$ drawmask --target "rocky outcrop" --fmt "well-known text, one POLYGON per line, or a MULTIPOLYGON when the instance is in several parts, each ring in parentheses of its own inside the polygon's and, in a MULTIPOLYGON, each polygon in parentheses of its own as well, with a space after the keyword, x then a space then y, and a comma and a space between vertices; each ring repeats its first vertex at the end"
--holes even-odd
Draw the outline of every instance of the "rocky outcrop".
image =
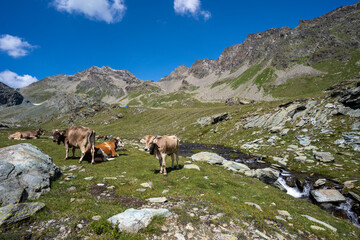
POLYGON ((5 224, 9 224, 17 222, 25 219, 28 218, 44 207, 45 207, 45 204, 40 202, 33 202, 29 203, 24 203, 10 204, 6 206, 0 208, 0 226, 1 226, 5 224))
POLYGON ((8 86, 1 82, 0 83, 0 105, 11 106, 18 105, 22 103, 24 98, 21 94, 14 89, 8 86))
POLYGON ((200 79, 210 74, 216 70, 218 66, 218 62, 215 60, 209 59, 206 59, 202 60, 196 60, 194 64, 190 67, 189 72, 191 74, 195 77, 200 79))
POLYGON ((2 148, 0 150, 0 203, 2 206, 10 204, 14 204, 27 199, 32 200, 38 199, 42 194, 48 192, 50 189, 50 182, 60 175, 60 169, 53 163, 51 158, 42 152, 36 147, 27 143, 20 144, 2 148))
POLYGON ((225 121, 230 119, 230 115, 227 113, 219 113, 221 114, 217 114, 210 116, 198 118, 197 123, 201 125, 202 126, 210 125, 219 123, 220 122, 225 121))
POLYGON ((188 73, 189 68, 188 68, 184 65, 182 65, 178 67, 168 75, 160 79, 159 82, 166 81, 172 81, 183 80, 186 76, 187 71, 188 73))

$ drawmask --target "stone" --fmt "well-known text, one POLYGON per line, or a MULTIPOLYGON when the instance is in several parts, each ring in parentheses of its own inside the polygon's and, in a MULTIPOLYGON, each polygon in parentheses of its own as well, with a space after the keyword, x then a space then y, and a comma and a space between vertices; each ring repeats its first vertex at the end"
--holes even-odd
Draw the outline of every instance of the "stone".
POLYGON ((298 156, 294 158, 294 161, 305 163, 307 159, 307 157, 303 155, 299 156, 298 156))
POLYGON ((98 215, 95 216, 94 217, 93 215, 92 220, 97 221, 99 221, 102 217, 98 215))
POLYGON ((42 152, 36 147, 28 143, 23 143, 6 147, 0 149, 0 154, 1 158, 0 163, 0 205, 7 205, 11 203, 17 203, 21 200, 34 200, 39 198, 44 193, 50 191, 50 182, 59 177, 61 173, 59 168, 55 165, 50 157, 42 152))
POLYGON ((276 136, 271 136, 266 142, 267 145, 275 145, 280 138, 279 137, 275 135, 276 136))
POLYGON ((250 170, 250 168, 244 164, 231 161, 227 161, 225 160, 223 164, 224 167, 228 168, 232 168, 236 171, 239 171, 243 173, 246 171, 250 170))
POLYGON ((277 211, 281 216, 290 217, 291 217, 291 216, 288 211, 284 210, 277 210, 277 211))
POLYGON ((277 133, 281 131, 282 131, 283 127, 279 126, 274 126, 276 127, 272 127, 270 130, 270 133, 277 133))
POLYGON ((161 216, 168 217, 173 214, 168 210, 166 209, 154 209, 146 208, 139 210, 138 210, 131 208, 119 214, 115 215, 111 217, 106 221, 110 222, 113 225, 117 225, 120 232, 124 231, 126 232, 133 233, 137 233, 139 230, 148 226, 154 216, 161 216))
POLYGON ((143 188, 139 188, 141 189, 136 189, 136 191, 141 192, 145 192, 147 190, 143 188))
POLYGON ((230 115, 227 113, 219 113, 221 114, 217 114, 210 116, 202 117, 198 119, 197 118, 197 123, 201 125, 201 126, 205 126, 219 123, 220 122, 225 121, 230 119, 230 115))
POLYGON ((165 194, 169 192, 169 191, 170 190, 166 189, 162 191, 162 194, 165 194))
POLYGON ((337 232, 337 229, 328 224, 314 218, 310 216, 306 215, 302 215, 302 216, 307 218, 309 220, 320 224, 326 227, 335 232, 337 232))
POLYGON ((95 177, 86 177, 83 179, 89 181, 93 179, 95 177))
POLYGON ((319 179, 315 181, 314 186, 316 188, 320 187, 321 186, 325 185, 326 181, 326 179, 319 179))
POLYGON ((144 183, 139 184, 143 187, 153 189, 154 186, 153 186, 152 182, 148 182, 144 183))
POLYGON ((218 165, 222 165, 225 160, 224 158, 215 153, 207 152, 202 152, 195 154, 191 156, 191 157, 193 161, 206 162, 213 165, 217 164, 218 165))
POLYGON ((321 227, 315 225, 311 225, 310 228, 314 230, 325 231, 325 229, 321 227))
POLYGON ((158 197, 156 198, 151 198, 145 199, 148 201, 152 203, 163 203, 167 201, 167 198, 165 197, 158 197))
POLYGON ((68 188, 67 191, 70 192, 76 192, 76 187, 74 186, 72 186, 68 188))
POLYGON ((262 208, 257 204, 250 202, 245 202, 245 204, 253 207, 257 209, 261 212, 263 212, 262 208))
POLYGON ((310 138, 309 137, 304 135, 301 135, 296 137, 299 142, 300 145, 304 147, 305 147, 311 144, 310 138))
POLYGON ((360 196, 359 195, 355 193, 350 191, 349 194, 355 199, 359 202, 360 202, 360 196))
POLYGON ((350 189, 354 188, 354 182, 358 181, 356 180, 349 180, 351 181, 346 181, 343 183, 345 188, 350 189))
POLYGON ((318 190, 313 190, 312 189, 311 194, 315 199, 318 203, 333 202, 345 202, 346 200, 344 196, 338 191, 334 189, 322 189, 318 190))
POLYGON ((268 184, 272 184, 277 180, 280 175, 280 171, 272 168, 265 168, 261 169, 256 169, 255 171, 255 175, 253 175, 261 181, 268 184))
POLYGON ((178 240, 186 240, 184 236, 185 235, 183 235, 180 233, 175 233, 174 237, 178 240))
POLYGON ((326 163, 329 162, 333 162, 335 158, 334 157, 330 152, 314 152, 314 156, 316 160, 326 163))
POLYGON ((0 208, 0 227, 4 224, 9 224, 17 222, 25 219, 31 216, 44 207, 45 207, 45 204, 40 202, 33 202, 29 203, 24 203, 10 204, 0 208))
POLYGON ((286 129, 288 128, 284 129, 280 132, 281 137, 282 136, 286 136, 288 133, 290 129, 286 129))
POLYGON ((200 171, 200 170, 199 166, 198 166, 194 164, 185 164, 183 168, 186 169, 194 169, 200 171))

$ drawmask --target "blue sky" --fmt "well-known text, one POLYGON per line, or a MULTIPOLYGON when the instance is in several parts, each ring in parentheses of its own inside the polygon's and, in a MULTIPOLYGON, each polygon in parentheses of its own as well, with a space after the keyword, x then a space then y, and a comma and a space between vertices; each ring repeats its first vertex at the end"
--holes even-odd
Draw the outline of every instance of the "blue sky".
POLYGON ((357 0, 333 0, 271 1, 265 0, 251 1, 229 0, 89 0, 1 0, 0 15, 0 81, 15 87, 22 87, 33 81, 57 74, 73 74, 94 66, 109 66, 115 69, 126 69, 142 80, 158 80, 169 73, 178 66, 184 64, 189 67, 198 59, 211 58, 216 60, 225 48, 243 42, 248 34, 285 26, 293 28, 297 26, 300 19, 311 19, 322 15, 341 6, 355 4, 357 0))

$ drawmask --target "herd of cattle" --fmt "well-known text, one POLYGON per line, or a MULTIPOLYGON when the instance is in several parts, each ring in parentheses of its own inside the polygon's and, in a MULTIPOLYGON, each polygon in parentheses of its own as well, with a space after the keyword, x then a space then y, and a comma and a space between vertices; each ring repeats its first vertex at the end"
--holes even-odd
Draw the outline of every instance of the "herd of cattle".
MULTIPOLYGON (((65 145, 65 160, 68 159, 69 148, 71 148, 74 157, 76 148, 79 148, 81 152, 81 156, 78 163, 80 163, 84 160, 91 160, 92 165, 97 161, 106 161, 118 156, 116 152, 120 148, 125 146, 119 137, 113 138, 111 135, 107 136, 98 136, 98 139, 104 138, 104 140, 109 139, 110 141, 95 145, 95 131, 89 128, 78 126, 72 126, 65 130, 52 130, 52 136, 53 142, 62 143, 65 145)), ((166 167, 166 156, 170 155, 172 159, 172 168, 174 168, 174 155, 176 155, 177 169, 179 168, 178 161, 178 157, 180 145, 180 140, 175 136, 157 136, 147 135, 139 141, 145 145, 144 151, 148 151, 158 159, 160 164, 160 172, 167 176, 166 167)), ((8 138, 17 140, 30 139, 37 139, 44 134, 44 130, 41 128, 37 130, 30 130, 21 132, 19 131, 9 135, 8 138)))

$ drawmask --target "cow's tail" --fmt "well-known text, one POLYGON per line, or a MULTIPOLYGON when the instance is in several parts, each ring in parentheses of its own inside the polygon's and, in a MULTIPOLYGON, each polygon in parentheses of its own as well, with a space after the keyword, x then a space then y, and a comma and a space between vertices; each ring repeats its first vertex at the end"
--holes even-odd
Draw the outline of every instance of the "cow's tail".
POLYGON ((86 148, 86 152, 90 150, 91 150, 91 149, 95 144, 95 131, 91 130, 93 131, 87 136, 86 148), (94 144, 91 144, 92 143, 94 144))

